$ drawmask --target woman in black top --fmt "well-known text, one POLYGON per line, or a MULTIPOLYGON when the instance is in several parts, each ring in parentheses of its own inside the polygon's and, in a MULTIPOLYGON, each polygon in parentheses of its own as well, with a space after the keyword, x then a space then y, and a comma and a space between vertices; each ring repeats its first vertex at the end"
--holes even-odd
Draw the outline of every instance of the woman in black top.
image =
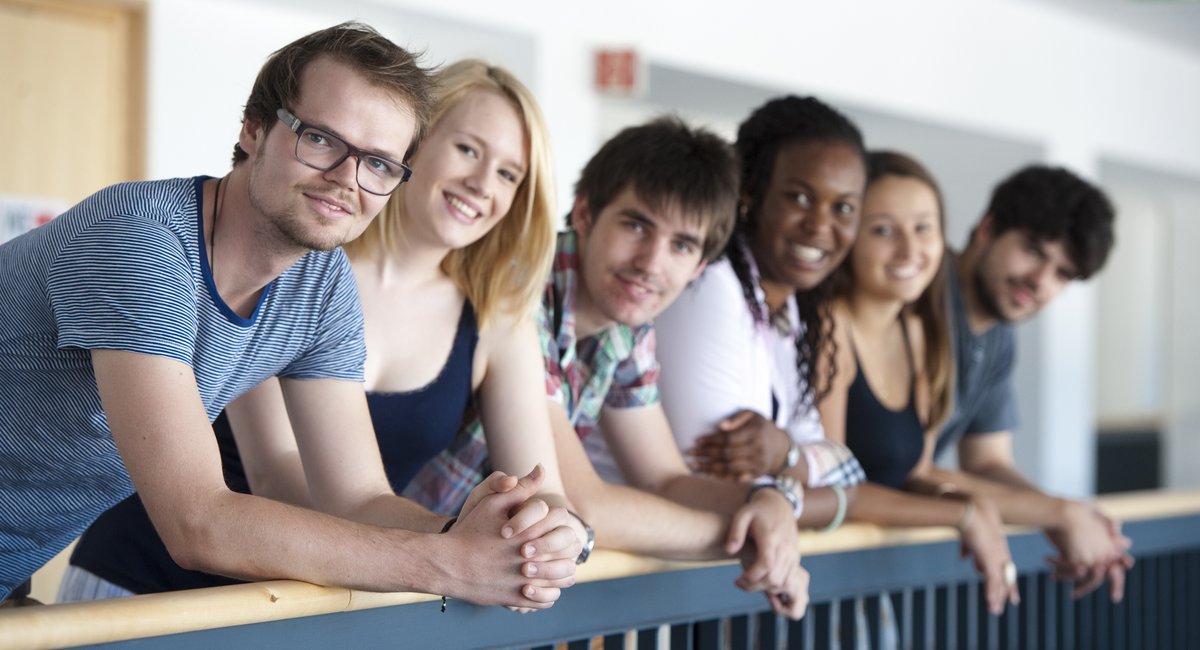
POLYGON ((848 514, 851 519, 886 525, 953 525, 960 531, 964 553, 972 554, 986 584, 987 603, 993 614, 1002 612, 1006 600, 1016 603, 1015 577, 998 510, 987 498, 959 494, 950 485, 930 486, 920 479, 931 463, 936 431, 952 408, 953 361, 946 308, 946 263, 942 201, 934 179, 918 162, 900 153, 874 152, 868 155, 868 181, 858 238, 839 274, 833 309, 835 357, 829 380, 829 389, 818 404, 827 439, 848 444, 867 473, 868 483, 861 486, 848 514))

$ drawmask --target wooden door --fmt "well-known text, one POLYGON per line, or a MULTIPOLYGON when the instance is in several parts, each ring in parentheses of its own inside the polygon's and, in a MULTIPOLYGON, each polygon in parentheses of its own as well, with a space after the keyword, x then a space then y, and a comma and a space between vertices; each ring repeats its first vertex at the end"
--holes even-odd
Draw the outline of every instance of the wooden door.
MULTIPOLYGON (((109 184, 143 178, 145 153, 144 8, 140 3, 87 0, 0 0, 0 128, 4 134, 0 154, 0 193, 54 199, 70 205, 109 184)), ((34 577, 33 596, 46 603, 53 602, 65 560, 62 554, 34 577)))

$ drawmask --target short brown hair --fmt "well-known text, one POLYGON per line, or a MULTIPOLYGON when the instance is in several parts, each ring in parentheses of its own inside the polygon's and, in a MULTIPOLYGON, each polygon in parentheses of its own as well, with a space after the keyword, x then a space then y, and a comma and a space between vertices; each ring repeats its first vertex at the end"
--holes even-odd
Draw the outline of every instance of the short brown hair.
MULTIPOLYGON (((243 120, 256 120, 267 133, 275 123, 277 108, 290 108, 300 95, 300 79, 305 68, 316 59, 327 56, 344 63, 363 74, 370 82, 393 93, 413 111, 417 126, 408 152, 413 152, 428 119, 431 81, 427 70, 418 65, 416 56, 392 42, 368 25, 358 22, 346 22, 303 36, 273 53, 260 70, 244 108, 243 120)), ((247 159, 247 154, 235 143, 232 161, 235 166, 247 159)))
POLYGON ((626 128, 605 143, 586 165, 575 187, 576 196, 586 198, 589 211, 595 217, 624 190, 631 187, 639 199, 653 208, 678 207, 688 218, 696 220, 706 231, 702 254, 705 261, 711 261, 720 255, 733 229, 738 185, 736 164, 731 145, 718 135, 705 129, 690 127, 677 117, 663 116, 643 125, 626 128))

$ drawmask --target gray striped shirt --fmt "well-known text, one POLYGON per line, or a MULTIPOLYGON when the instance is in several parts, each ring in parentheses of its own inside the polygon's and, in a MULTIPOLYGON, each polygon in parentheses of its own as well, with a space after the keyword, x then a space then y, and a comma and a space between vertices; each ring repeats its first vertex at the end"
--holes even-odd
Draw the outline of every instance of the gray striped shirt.
POLYGON ((343 251, 309 253, 266 288, 251 318, 239 318, 216 294, 205 255, 199 206, 204 178, 121 184, 99 191, 50 223, 0 246, 0 598, 10 591, 84 530, 96 516, 134 491, 104 417, 91 366, 91 349, 125 350, 171 358, 191 366, 210 421, 236 397, 272 375, 303 379, 332 378, 361 381, 365 356, 361 312, 353 277, 343 251))

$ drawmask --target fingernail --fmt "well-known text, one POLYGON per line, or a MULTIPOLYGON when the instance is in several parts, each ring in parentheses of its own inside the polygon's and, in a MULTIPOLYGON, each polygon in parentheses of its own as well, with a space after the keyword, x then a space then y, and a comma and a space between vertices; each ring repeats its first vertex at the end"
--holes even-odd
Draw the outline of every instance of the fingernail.
POLYGON ((510 527, 504 527, 501 532, 502 538, 506 539, 512 537, 513 533, 513 529, 510 527))
POLYGON ((531 544, 527 544, 522 548, 522 552, 524 556, 530 558, 534 556, 536 550, 531 544))
POLYGON ((531 562, 527 563, 523 566, 525 576, 535 576, 538 572, 537 565, 531 562))
POLYGON ((534 587, 530 586, 526 586, 523 590, 524 595, 528 598, 532 599, 536 593, 534 587))

